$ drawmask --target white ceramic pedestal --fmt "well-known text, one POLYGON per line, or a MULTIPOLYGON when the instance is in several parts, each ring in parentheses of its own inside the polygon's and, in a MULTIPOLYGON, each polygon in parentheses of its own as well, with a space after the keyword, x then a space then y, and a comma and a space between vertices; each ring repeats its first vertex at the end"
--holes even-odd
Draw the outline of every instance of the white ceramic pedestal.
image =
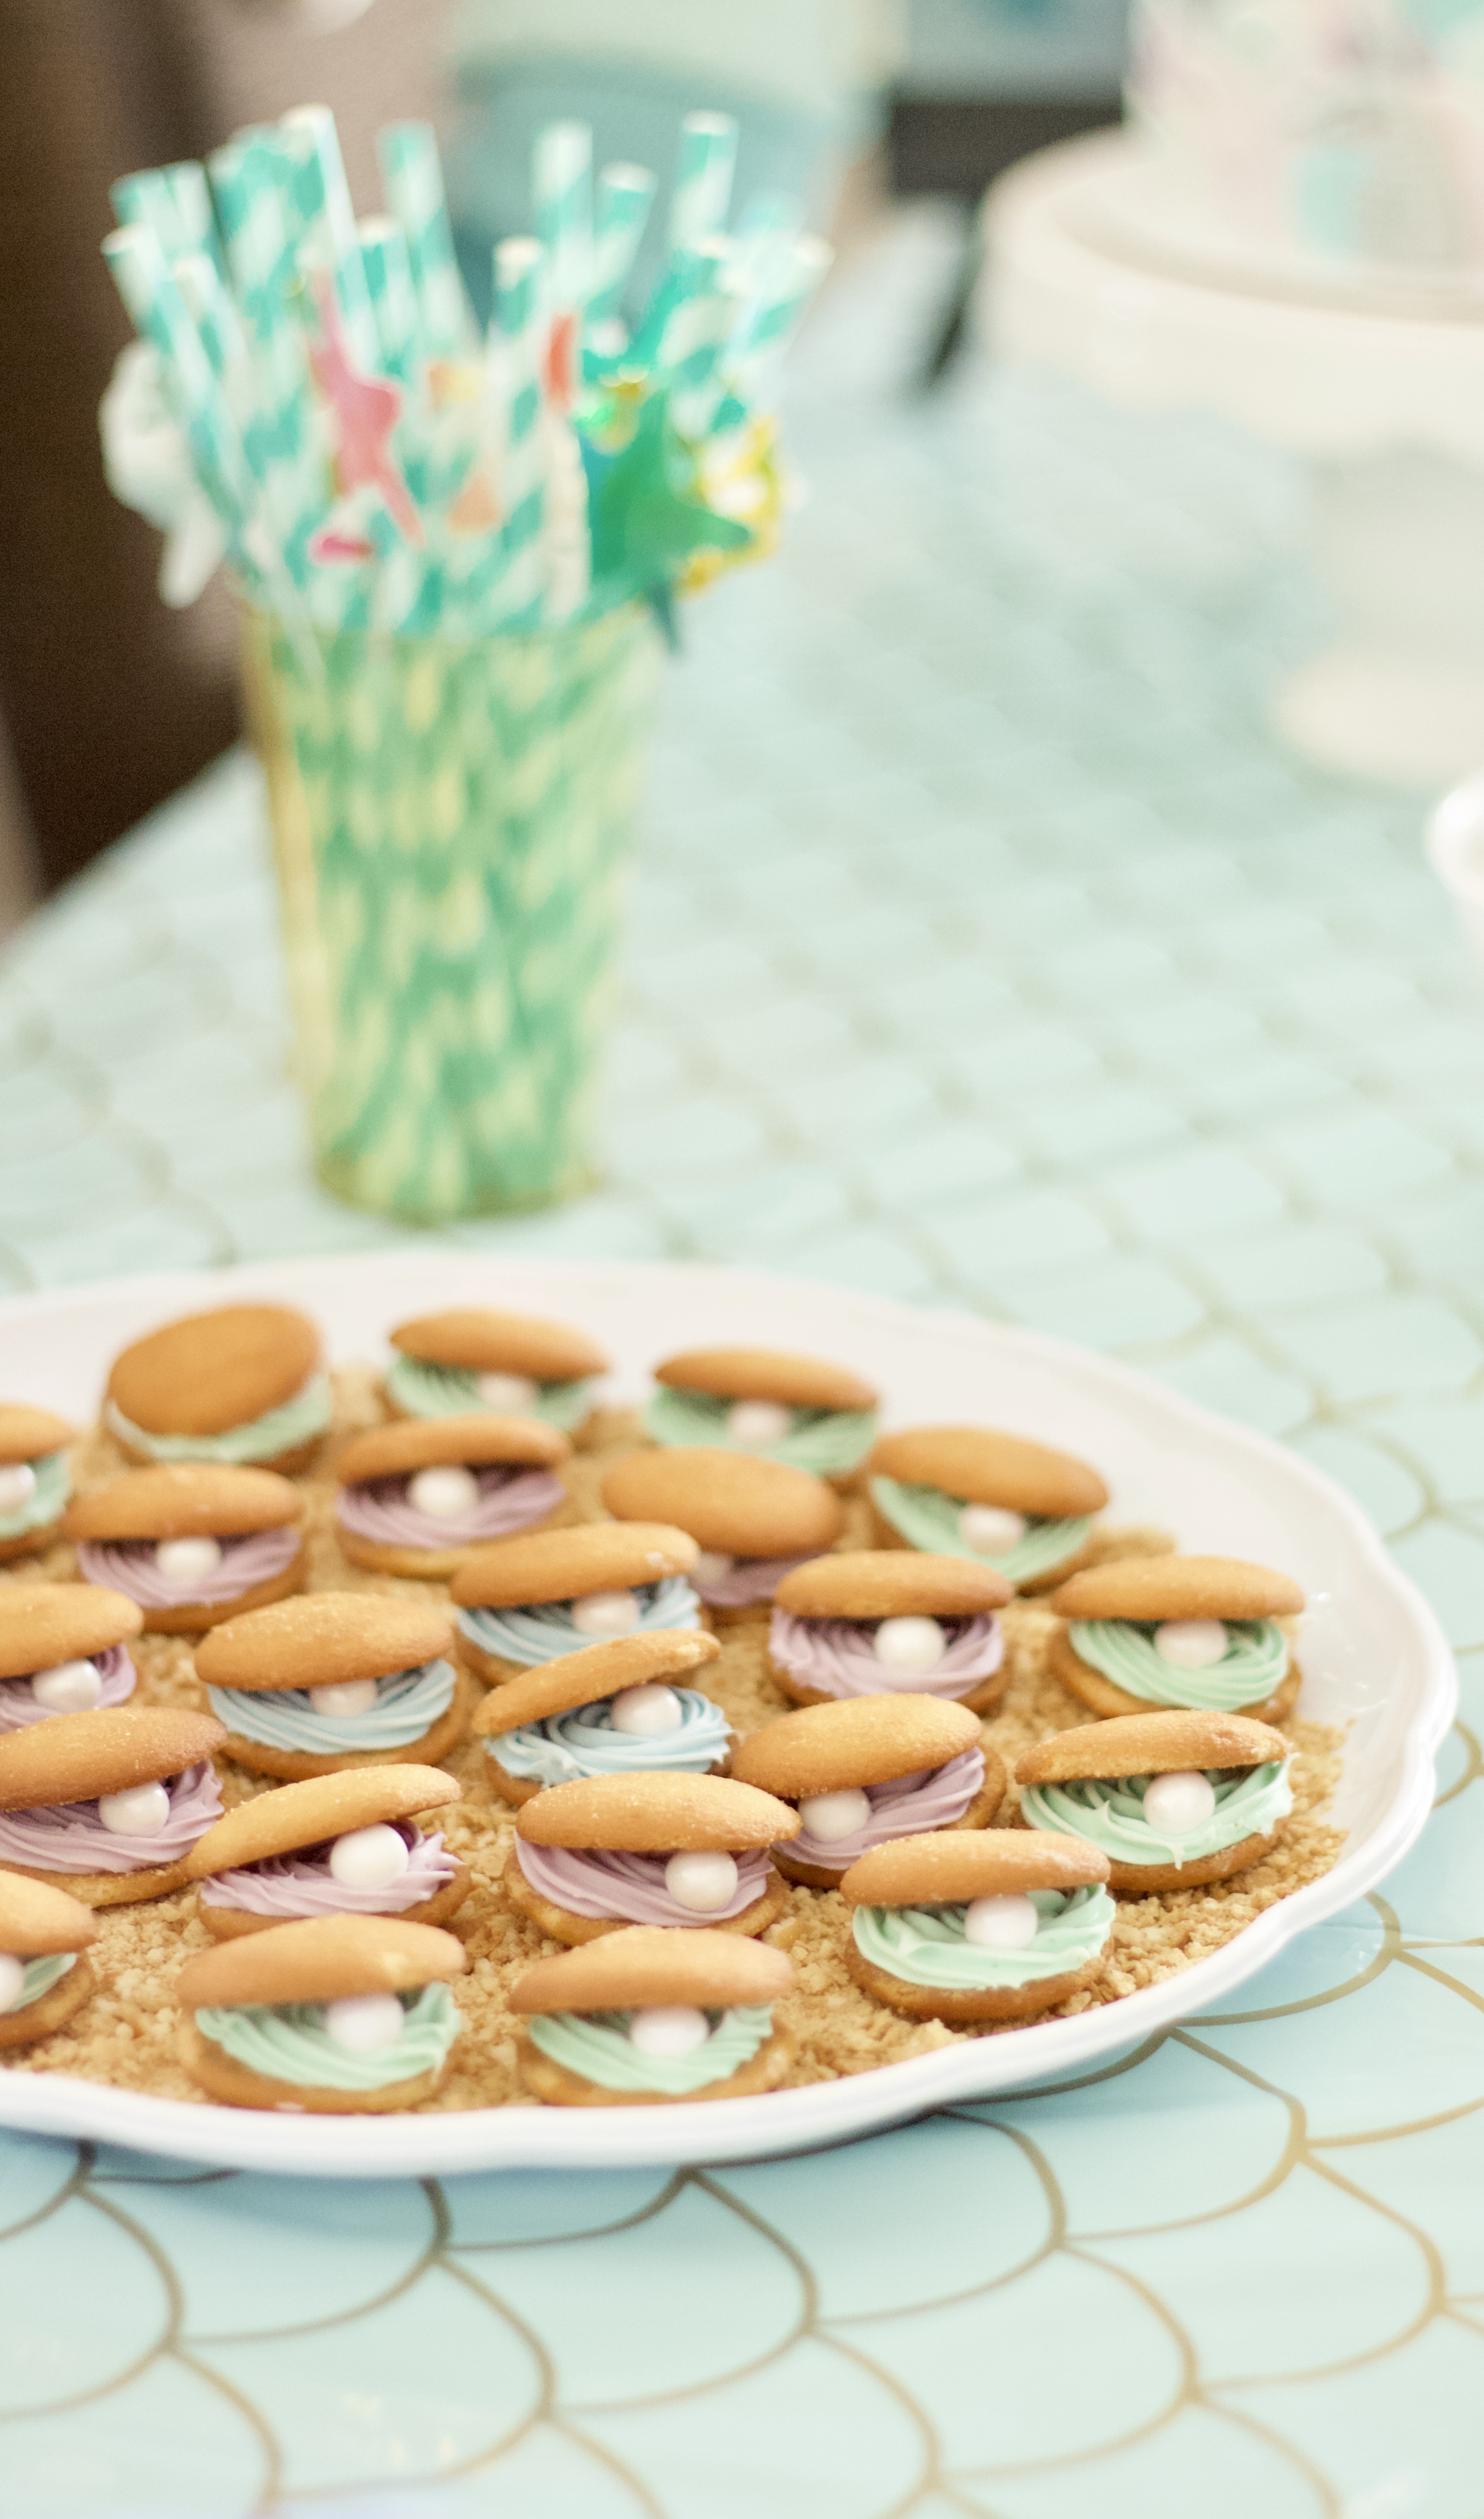
POLYGON ((1118 133, 1075 142, 1028 159, 992 189, 985 205, 988 328, 1002 355, 1057 365, 1125 406, 1212 409, 1308 459, 1312 469, 1311 554, 1339 618, 1335 641, 1295 673, 1277 697, 1278 724, 1296 748, 1329 768, 1407 785, 1437 785, 1484 758, 1484 301, 1398 288, 1361 301, 1195 264, 1150 223, 1142 144, 1118 133))

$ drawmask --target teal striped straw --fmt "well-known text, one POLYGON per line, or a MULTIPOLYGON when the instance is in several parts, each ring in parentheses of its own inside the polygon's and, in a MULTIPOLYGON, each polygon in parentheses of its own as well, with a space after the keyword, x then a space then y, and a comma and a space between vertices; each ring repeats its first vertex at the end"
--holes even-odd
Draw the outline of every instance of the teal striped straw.
POLYGON ((436 359, 463 359, 477 356, 477 335, 455 255, 437 142, 430 124, 406 121, 388 126, 378 134, 376 145, 387 207, 405 231, 419 308, 423 355, 436 359))
POLYGON ((142 224, 155 236, 168 264, 184 254, 206 253, 222 269, 221 246, 203 168, 196 161, 184 161, 161 168, 148 170, 120 179, 110 187, 110 199, 120 229, 142 224))
POLYGON ((537 239, 511 239, 495 250, 495 324, 507 404, 501 485, 505 512, 498 576, 502 592, 502 613, 506 626, 538 626, 541 617, 545 586, 543 541, 546 466, 542 375, 547 335, 545 255, 537 239))
POLYGON ((298 214, 295 258, 301 271, 309 264, 329 266, 354 363, 366 374, 374 369, 378 351, 375 320, 367 289, 365 271, 356 235, 355 218, 332 113, 327 106, 298 107, 283 116, 279 127, 283 147, 293 169, 293 199, 298 214))
POLYGON ((295 583, 311 583, 319 594, 319 573, 312 573, 307 544, 324 508, 327 486, 328 443, 325 421, 311 393, 300 328, 292 313, 299 285, 286 214, 284 176, 290 172, 276 126, 240 134, 210 159, 212 187, 238 304, 255 353, 263 425, 271 431, 275 463, 282 470, 284 506, 292 518, 285 535, 284 560, 295 583))
MULTIPOLYGON (((590 284, 592 257, 591 128, 574 120, 548 124, 536 138, 533 162, 533 200, 537 235, 545 249, 548 302, 552 318, 582 315, 590 284)), ((581 340, 573 344, 580 359, 581 340)))
POLYGON ((681 122, 678 156, 671 202, 669 241, 673 248, 696 250, 703 240, 724 227, 731 191, 739 127, 731 116, 709 112, 693 112, 681 122))
POLYGON ((605 167, 598 177, 590 284, 586 310, 588 329, 615 325, 621 321, 626 288, 647 219, 657 181, 652 172, 636 165, 618 163, 605 167))
POLYGON ((377 213, 358 220, 356 233, 364 267, 367 289, 376 326, 379 368, 405 384, 414 381, 418 370, 418 306, 406 235, 396 219, 377 213))
POLYGON ((138 222, 107 237, 102 248, 124 303, 139 331, 153 343, 171 376, 172 395, 200 484, 227 529, 234 561, 248 582, 260 582, 262 573, 246 546, 246 528, 253 503, 251 479, 240 443, 203 347, 153 230, 138 222))
POLYGON ((806 235, 795 240, 781 258, 771 286, 758 295, 744 313, 722 361, 727 390, 714 412, 711 425, 715 432, 742 424, 752 416, 762 383, 782 359, 832 262, 834 249, 821 238, 806 235))

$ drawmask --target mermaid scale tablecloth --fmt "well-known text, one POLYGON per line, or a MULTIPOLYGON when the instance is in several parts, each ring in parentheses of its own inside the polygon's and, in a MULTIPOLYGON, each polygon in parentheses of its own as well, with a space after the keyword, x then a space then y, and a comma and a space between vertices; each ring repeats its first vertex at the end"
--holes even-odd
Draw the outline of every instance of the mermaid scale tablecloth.
MULTIPOLYGON (((872 331, 910 301, 929 229, 906 229, 823 309, 794 436, 815 488, 778 566, 708 598, 673 679, 595 1196, 545 1217, 458 1229, 469 1248, 753 1260, 1012 1317, 1116 1352, 1310 1452, 1361 1499, 1442 1612, 1462 1652, 1464 1702, 1429 1833, 1378 1898, 1304 1939, 1227 2015, 1208 2014, 1083 2086, 963 2110, 828 2155, 742 2169, 315 2189, 0 2137, 0 2385, 8 2519, 240 2519, 301 2505, 349 2519, 1064 2519, 1199 2508, 1221 2519, 1479 2519, 1476 2406, 1484 2371, 1484 1890, 1477 1720, 1483 1642, 1484 1003, 1418 855, 1418 810, 1307 777, 1267 746, 1260 691, 1305 634, 1301 589, 1250 564, 1281 542, 1289 484, 1266 460, 1198 426, 1139 428, 1037 385, 973 376, 939 409, 902 405, 872 331)), ((315 1189, 283 1059, 281 990, 254 773, 233 760, 125 846, 22 940, 0 994, 0 1266, 18 1287, 130 1268, 403 1240, 315 1189)))

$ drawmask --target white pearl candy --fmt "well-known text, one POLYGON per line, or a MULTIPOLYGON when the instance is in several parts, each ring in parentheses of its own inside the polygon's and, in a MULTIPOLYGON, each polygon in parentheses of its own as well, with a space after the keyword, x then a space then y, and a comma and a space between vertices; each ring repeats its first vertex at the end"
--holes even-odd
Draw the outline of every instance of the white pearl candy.
POLYGON ((670 1858, 665 1869, 665 1887, 672 1898, 687 1911, 703 1914, 715 1913, 726 1905, 736 1890, 738 1876, 737 1864, 731 1854, 717 1849, 678 1852, 670 1858))
POLYGON ((16 2008, 23 1986, 26 1964, 16 1955, 0 1952, 0 2015, 16 2008))
POLYGON ((516 1414, 529 1413, 538 1397, 539 1385, 533 1378, 514 1373, 494 1371, 477 1374, 476 1386, 480 1399, 487 1408, 503 1413, 516 1414))
POLYGON ((1175 1836, 1186 1834, 1209 1820, 1216 1808, 1216 1792, 1205 1775, 1198 1771, 1171 1771, 1152 1777, 1145 1792, 1143 1806, 1145 1821, 1158 1833, 1175 1836))
POLYGON ((791 1411, 783 1404, 767 1399, 744 1399, 734 1402, 727 1412, 725 1427, 727 1440, 741 1448, 760 1451, 770 1448, 783 1441, 789 1433, 792 1421, 791 1411))
POLYGON ((411 1852, 399 1830, 388 1824, 374 1824, 347 1833, 333 1840, 328 1857, 328 1871, 338 1884, 354 1889, 376 1890, 390 1885, 408 1871, 411 1852))
POLYGON ((700 2049, 711 2033, 705 2011, 692 2007, 659 2006, 637 2010, 632 2014, 628 2032, 630 2043, 641 2054, 657 2057, 680 2056, 700 2049))
POLYGON ((937 1619, 922 1615, 901 1615, 883 1619, 876 1629, 873 1647, 874 1657, 884 1669, 902 1676, 924 1674, 935 1668, 942 1658, 946 1644, 944 1630, 937 1619))
POLYGON ((352 1716, 371 1710, 377 1701, 377 1681, 373 1678, 325 1684, 311 1688, 308 1693, 311 1706, 318 1715, 352 1716))
POLYGON ((1026 1517, 1008 1508, 982 1504, 967 1504, 959 1515, 959 1534, 965 1545, 985 1556, 999 1556, 1007 1553, 1024 1538, 1027 1525, 1026 1517))
POLYGON ((478 1480, 471 1470, 460 1464, 432 1465, 418 1472, 409 1483, 409 1502, 415 1510, 432 1520, 453 1522, 465 1515, 477 1504, 479 1496, 478 1480))
POLYGON ((807 1797, 798 1806, 803 1830, 819 1842, 834 1843, 857 1834, 869 1823, 872 1807, 867 1793, 862 1789, 841 1789, 807 1797))
POLYGON ((574 1602, 571 1613, 571 1623, 580 1634, 596 1639, 616 1638, 632 1632, 637 1627, 641 1613, 639 1604, 633 1590, 608 1590, 581 1597, 574 1602))
POLYGON ((74 1658, 37 1671, 31 1677, 31 1691, 35 1701, 51 1713, 91 1710, 100 1704, 102 1693, 102 1679, 95 1663, 89 1658, 74 1658))
POLYGON ((214 1537, 202 1535, 168 1539, 157 1543, 154 1553, 156 1569, 171 1584, 186 1584, 207 1578, 221 1567, 223 1553, 221 1542, 214 1537))
POLYGON ((1177 1668, 1200 1669, 1210 1667, 1222 1660, 1227 1651, 1227 1633, 1223 1622, 1215 1618, 1169 1619, 1157 1626, 1153 1639, 1155 1650, 1165 1662, 1177 1668))
POLYGON ((610 1702, 610 1729, 623 1734, 644 1738, 665 1734, 679 1728, 683 1718, 683 1708, 677 1693, 662 1682, 641 1683, 617 1694, 610 1702))
POLYGON ((170 1805, 167 1788, 162 1782, 147 1782, 100 1797, 97 1805, 100 1823, 109 1834, 141 1837, 156 1834, 168 1820, 170 1805))
POLYGON ((0 1464, 0 1515, 8 1515, 23 1510, 31 1501, 35 1491, 36 1481, 34 1470, 27 1462, 0 1464))
POLYGON ((335 1999, 326 2006, 324 2027, 333 2043, 354 2054, 373 2053, 396 2042, 403 2032, 406 2014, 396 1994, 376 1992, 335 1999))
POLYGON ((721 1581, 732 1572, 736 1560, 728 1553, 703 1550, 698 1553, 692 1571, 697 1581, 703 1585, 721 1581))
POLYGON ((1039 1922, 1038 1913, 1029 1896, 1019 1893, 989 1895, 972 1901, 966 1908, 964 1920, 965 1940, 978 1946, 1002 1949, 1024 1948, 1034 1938, 1039 1922))

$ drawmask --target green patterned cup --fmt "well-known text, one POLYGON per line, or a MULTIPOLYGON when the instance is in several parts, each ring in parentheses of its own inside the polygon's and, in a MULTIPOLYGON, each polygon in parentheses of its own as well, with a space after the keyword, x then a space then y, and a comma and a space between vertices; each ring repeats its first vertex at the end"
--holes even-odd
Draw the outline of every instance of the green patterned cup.
POLYGON ((301 1083, 308 1099, 317 1171, 328 1189, 354 1205, 417 1223, 546 1206, 590 1184, 594 1075, 610 1009, 620 901, 657 680, 659 641, 647 613, 633 607, 587 625, 464 644, 346 631, 317 633, 321 673, 272 619, 245 613, 243 655, 249 720, 267 775, 301 1083))

